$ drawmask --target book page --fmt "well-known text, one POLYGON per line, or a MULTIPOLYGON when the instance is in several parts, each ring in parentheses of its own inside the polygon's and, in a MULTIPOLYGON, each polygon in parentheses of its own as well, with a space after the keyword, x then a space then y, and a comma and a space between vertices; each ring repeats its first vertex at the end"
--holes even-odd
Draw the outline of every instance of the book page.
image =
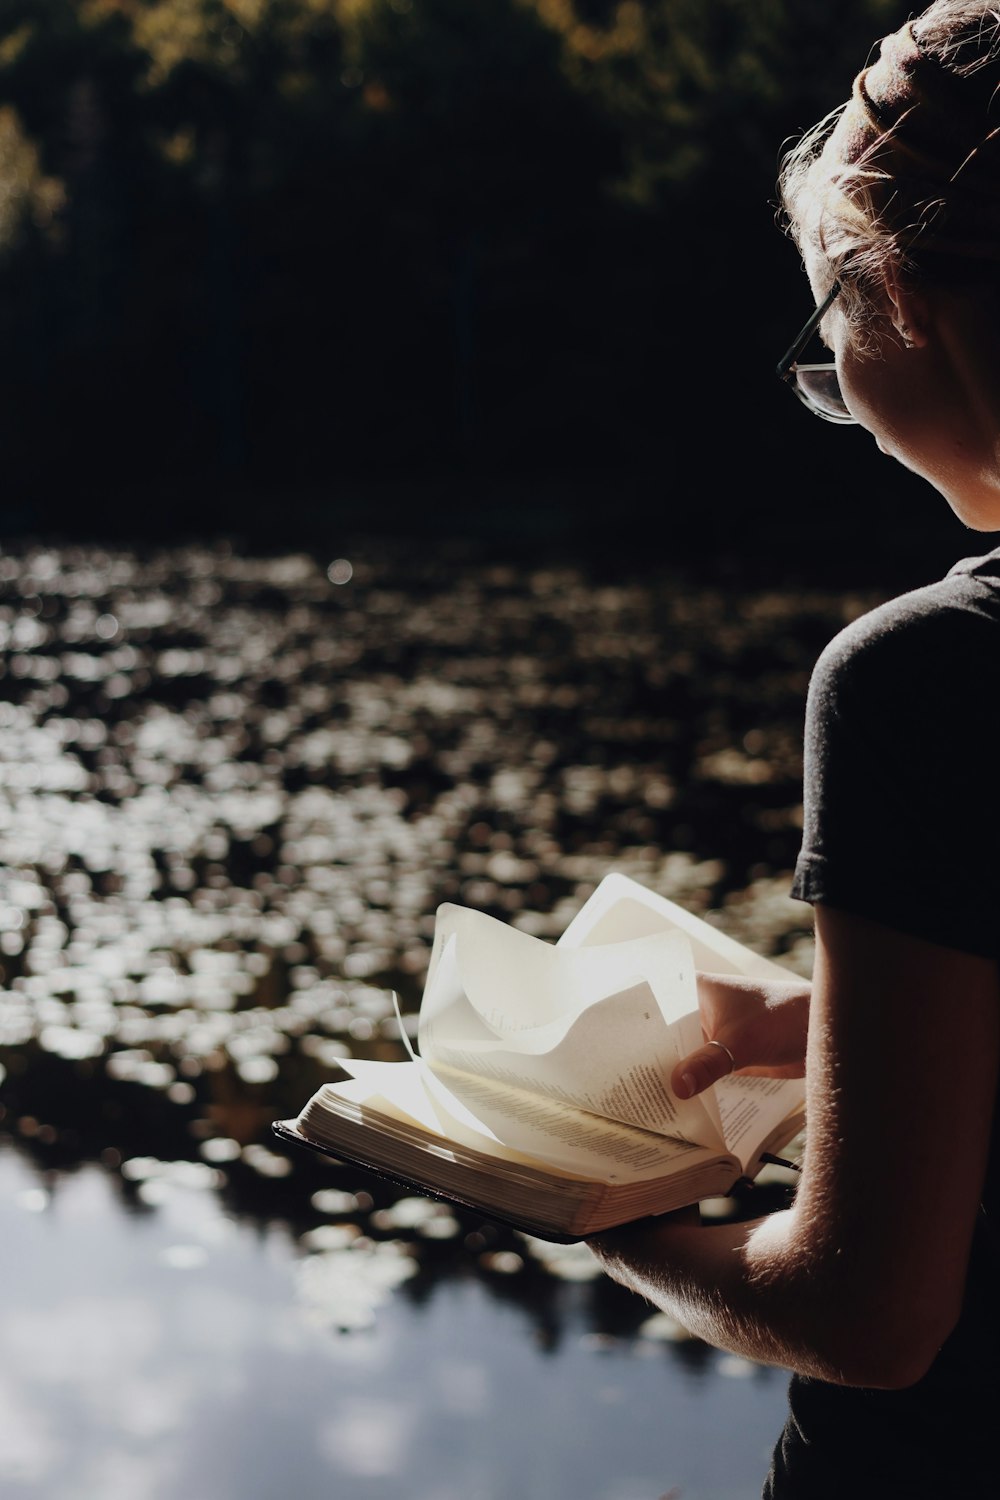
POLYGON ((747 1076, 722 1078, 715 1086, 726 1146, 745 1165, 755 1156, 760 1145, 802 1100, 803 1088, 801 1080, 747 1076))
POLYGON ((344 1059, 343 1067, 355 1076, 350 1083, 325 1085, 322 1095, 339 1095, 351 1102, 407 1119, 448 1143, 502 1156, 506 1160, 522 1158, 578 1176, 610 1183, 640 1182, 665 1175, 675 1163, 686 1167, 717 1157, 717 1153, 567 1108, 526 1091, 499 1087, 486 1080, 465 1080, 461 1097, 446 1086, 455 1081, 450 1074, 436 1075, 420 1063, 383 1063, 344 1059))
POLYGON ((323 1092, 361 1104, 377 1099, 386 1112, 417 1125, 422 1130, 481 1149, 499 1139, 457 1100, 450 1101, 452 1108, 444 1107, 444 1090, 431 1091, 427 1085, 427 1068, 418 1060, 396 1063, 357 1059, 344 1059, 340 1066, 351 1075, 351 1081, 325 1085, 323 1092))
MULTIPOLYGON (((791 970, 756 953, 698 917, 619 872, 607 874, 562 935, 557 946, 581 952, 627 943, 652 932, 679 930, 687 934, 696 968, 723 973, 737 973, 760 979, 798 977, 791 970)), ((788 1115, 804 1106, 803 1080, 777 1080, 753 1077, 723 1078, 712 1091, 717 1098, 722 1132, 728 1149, 739 1157, 745 1167, 753 1160, 761 1146, 788 1115)))
MULTIPOLYGON (((642 977, 652 983, 663 1017, 669 1024, 697 1008, 697 997, 687 977, 691 972, 689 945, 684 935, 659 928, 631 942, 592 946, 582 953, 543 941, 473 909, 445 903, 438 908, 433 949, 420 1010, 418 1035, 423 1053, 425 1029, 451 1007, 470 1000, 475 1012, 474 1034, 479 1035, 484 1025, 503 1037, 553 1024, 567 1024, 594 1002, 642 977)), ((448 1030, 454 1033, 463 1023, 459 1013, 448 1020, 448 1030)))
POLYGON ((680 930, 686 935, 691 945, 696 969, 722 973, 736 973, 764 979, 799 977, 785 967, 757 953, 684 908, 619 872, 613 872, 605 876, 558 940, 557 947, 572 950, 619 943, 664 930, 680 930))
POLYGON ((435 1080, 453 1085, 456 1097, 474 1110, 504 1144, 560 1168, 609 1183, 636 1182, 665 1175, 674 1163, 693 1163, 719 1155, 715 1152, 667 1135, 651 1133, 564 1105, 529 1090, 500 1087, 488 1080, 442 1069, 435 1080))
POLYGON ((694 973, 688 943, 682 934, 662 932, 625 944, 567 953, 473 910, 443 906, 419 1024, 420 1053, 432 1069, 448 1068, 450 1090, 463 1096, 466 1086, 459 1074, 516 1088, 625 1123, 685 1138, 715 1150, 726 1149, 717 1106, 711 1094, 681 1102, 668 1087, 675 1063, 702 1041, 694 973))
MULTIPOLYGON (((429 1065, 436 1071, 449 1069, 449 1088, 463 1098, 467 1087, 451 1070, 513 1088, 528 1089, 551 1100, 641 1128, 668 1134, 707 1135, 703 1109, 690 1110, 672 1094, 667 1082, 677 1061, 702 1040, 696 1014, 665 1027, 648 986, 641 984, 594 1003, 564 1031, 546 1052, 531 1045, 519 1051, 490 1039, 454 1045, 431 1032, 433 1050, 429 1065)), ((711 1138, 702 1142, 722 1148, 724 1136, 711 1127, 711 1138)))

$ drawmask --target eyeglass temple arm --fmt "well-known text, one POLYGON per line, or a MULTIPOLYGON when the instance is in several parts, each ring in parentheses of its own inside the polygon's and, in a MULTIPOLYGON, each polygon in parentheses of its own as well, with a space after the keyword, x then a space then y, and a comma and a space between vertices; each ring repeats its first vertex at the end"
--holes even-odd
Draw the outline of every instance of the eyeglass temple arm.
POLYGON ((782 380, 787 380, 797 357, 817 328, 828 310, 842 289, 842 284, 835 280, 827 296, 817 307, 776 367, 776 376, 782 380))

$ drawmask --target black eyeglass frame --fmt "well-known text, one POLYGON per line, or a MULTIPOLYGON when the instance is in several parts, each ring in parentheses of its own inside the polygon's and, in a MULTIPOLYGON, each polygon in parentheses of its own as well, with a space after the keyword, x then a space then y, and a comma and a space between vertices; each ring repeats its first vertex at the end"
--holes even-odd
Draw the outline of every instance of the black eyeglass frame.
POLYGON ((820 406, 810 395, 808 391, 797 379, 799 372, 835 375, 836 367, 834 362, 810 364, 800 364, 797 358, 817 330, 822 320, 842 289, 842 283, 835 279, 827 296, 817 306, 776 367, 776 376, 790 386, 797 397, 814 414, 824 420, 843 425, 856 424, 856 419, 844 408, 843 413, 833 411, 820 406))

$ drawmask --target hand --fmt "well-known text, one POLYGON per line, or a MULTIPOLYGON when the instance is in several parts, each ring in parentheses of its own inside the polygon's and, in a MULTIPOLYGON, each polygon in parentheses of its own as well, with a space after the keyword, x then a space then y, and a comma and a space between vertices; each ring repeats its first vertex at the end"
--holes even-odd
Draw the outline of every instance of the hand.
POLYGON ((585 1242, 608 1273, 614 1275, 616 1266, 628 1257, 631 1252, 655 1231, 662 1243, 664 1230, 671 1227, 694 1228, 700 1229, 703 1223, 698 1202, 673 1211, 616 1226, 588 1238, 585 1242))
POLYGON ((698 973, 699 1005, 706 1044, 680 1061, 672 1073, 671 1086, 679 1098, 692 1098, 735 1069, 739 1074, 775 1077, 803 1077, 810 992, 811 986, 804 980, 756 980, 730 975, 698 973))

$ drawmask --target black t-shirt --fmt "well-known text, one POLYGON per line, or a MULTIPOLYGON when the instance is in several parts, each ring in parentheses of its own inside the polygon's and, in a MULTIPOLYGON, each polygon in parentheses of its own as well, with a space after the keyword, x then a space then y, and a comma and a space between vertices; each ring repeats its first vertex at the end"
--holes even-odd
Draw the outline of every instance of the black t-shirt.
MULTIPOLYGON (((804 836, 792 894, 879 921, 902 932, 981 956, 1000 958, 1000 550, 957 564, 943 580, 883 604, 842 631, 821 655, 811 679, 806 719, 804 836)), ((997 1402, 994 1365, 999 1353, 996 1289, 1000 1260, 997 1241, 998 1153, 994 1118, 994 1143, 960 1322, 925 1378, 905 1391, 867 1391, 793 1376, 789 1393, 790 1412, 764 1493, 768 1500, 860 1500, 894 1494, 917 1500, 973 1493, 983 1465, 995 1464, 997 1402)))

